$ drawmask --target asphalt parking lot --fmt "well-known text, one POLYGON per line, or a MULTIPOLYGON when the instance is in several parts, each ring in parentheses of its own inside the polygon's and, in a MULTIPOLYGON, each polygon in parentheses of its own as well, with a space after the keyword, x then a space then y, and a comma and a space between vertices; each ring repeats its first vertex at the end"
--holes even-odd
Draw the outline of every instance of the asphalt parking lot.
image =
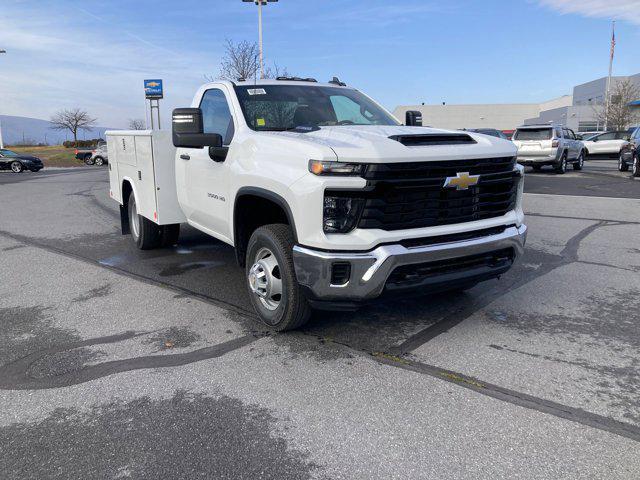
POLYGON ((318 313, 304 331, 272 336, 255 322, 231 248, 186 227, 177 248, 141 252, 119 233, 117 205, 109 199, 107 171, 96 167, 0 175, 0 324, 4 342, 0 354, 0 470, 2 478, 364 478, 640 478, 640 181, 617 171, 613 160, 587 161, 584 171, 526 173, 525 206, 529 235, 524 259, 501 279, 486 282, 465 293, 391 302, 368 307, 356 313, 318 313))

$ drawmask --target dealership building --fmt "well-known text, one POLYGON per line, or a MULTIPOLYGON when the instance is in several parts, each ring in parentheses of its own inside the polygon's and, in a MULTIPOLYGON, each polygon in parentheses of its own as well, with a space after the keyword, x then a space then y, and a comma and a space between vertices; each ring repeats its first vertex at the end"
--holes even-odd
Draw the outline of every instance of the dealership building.
MULTIPOLYGON (((394 116, 403 121, 407 110, 416 110, 422 112, 424 125, 440 128, 451 129, 474 128, 493 128, 501 130, 512 130, 522 124, 556 123, 564 125, 576 131, 587 131, 600 130, 604 127, 598 121, 594 108, 604 103, 606 88, 607 76, 574 87, 571 94, 540 103, 501 104, 417 105, 398 106, 394 111, 394 116)), ((620 82, 630 79, 640 90, 640 73, 630 76, 620 76, 612 77, 611 92, 615 91, 616 85, 620 82)), ((634 107, 640 109, 640 98, 634 107)))

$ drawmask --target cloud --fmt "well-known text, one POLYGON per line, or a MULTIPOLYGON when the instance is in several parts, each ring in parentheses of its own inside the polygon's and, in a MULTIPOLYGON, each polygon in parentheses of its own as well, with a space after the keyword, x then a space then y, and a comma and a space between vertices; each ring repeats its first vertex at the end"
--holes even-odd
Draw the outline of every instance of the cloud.
POLYGON ((577 14, 588 17, 603 18, 626 21, 640 26, 640 5, 638 0, 537 0, 539 4, 550 8, 565 14, 577 14))
POLYGON ((203 80, 203 74, 214 69, 220 60, 214 49, 206 51, 190 50, 175 51, 165 46, 176 44, 175 39, 180 37, 180 31, 165 28, 161 37, 150 35, 150 39, 138 30, 130 31, 111 19, 77 8, 57 8, 56 3, 13 2, 0 10, 0 46, 9 52, 0 59, 0 113, 47 119, 56 111, 62 108, 80 107, 88 110, 92 116, 98 117, 100 126, 125 127, 128 118, 141 118, 145 116, 142 80, 146 78, 161 78, 165 80, 166 99, 162 102, 164 119, 168 118, 171 108, 190 104, 193 93, 203 80))

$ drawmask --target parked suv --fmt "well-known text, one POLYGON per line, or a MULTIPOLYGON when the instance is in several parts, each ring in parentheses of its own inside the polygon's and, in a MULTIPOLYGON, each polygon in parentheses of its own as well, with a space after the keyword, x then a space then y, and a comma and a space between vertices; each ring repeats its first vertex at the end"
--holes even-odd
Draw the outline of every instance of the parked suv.
POLYGON ((106 143, 100 144, 97 148, 91 151, 91 155, 84 161, 88 165, 93 165, 102 166, 108 162, 108 154, 107 145, 106 143))
POLYGON ((583 142, 587 155, 598 155, 619 156, 621 149, 627 142, 629 138, 629 133, 626 131, 609 131, 587 137, 583 141, 583 142))
POLYGON ((521 165, 532 166, 535 171, 539 171, 543 165, 552 165, 557 173, 562 174, 566 172, 568 162, 573 165, 574 170, 581 170, 584 164, 585 150, 583 143, 577 139, 574 132, 570 129, 564 127, 552 125, 529 125, 518 127, 513 136, 513 142, 518 148, 518 155, 517 160, 521 165))
POLYGON ((628 171, 631 165, 633 170, 633 175, 637 177, 640 176, 640 127, 636 127, 631 134, 628 142, 624 145, 622 147, 619 154, 618 165, 618 170, 622 172, 628 171))

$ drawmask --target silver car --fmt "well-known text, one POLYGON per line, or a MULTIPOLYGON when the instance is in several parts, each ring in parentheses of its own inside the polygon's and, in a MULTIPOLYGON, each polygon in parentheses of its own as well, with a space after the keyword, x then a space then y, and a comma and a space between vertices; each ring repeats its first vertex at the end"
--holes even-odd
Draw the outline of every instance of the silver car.
POLYGON ((107 144, 103 143, 97 146, 96 149, 92 150, 91 155, 84 161, 89 165, 94 165, 101 166, 108 163, 108 157, 107 144))
POLYGON ((585 148, 582 142, 576 138, 575 134, 572 130, 565 127, 554 125, 528 125, 517 128, 512 139, 518 148, 518 163, 527 166, 532 166, 535 171, 539 171, 545 165, 552 165, 556 172, 562 174, 566 172, 567 164, 572 163, 574 170, 581 170, 584 164, 585 148))

